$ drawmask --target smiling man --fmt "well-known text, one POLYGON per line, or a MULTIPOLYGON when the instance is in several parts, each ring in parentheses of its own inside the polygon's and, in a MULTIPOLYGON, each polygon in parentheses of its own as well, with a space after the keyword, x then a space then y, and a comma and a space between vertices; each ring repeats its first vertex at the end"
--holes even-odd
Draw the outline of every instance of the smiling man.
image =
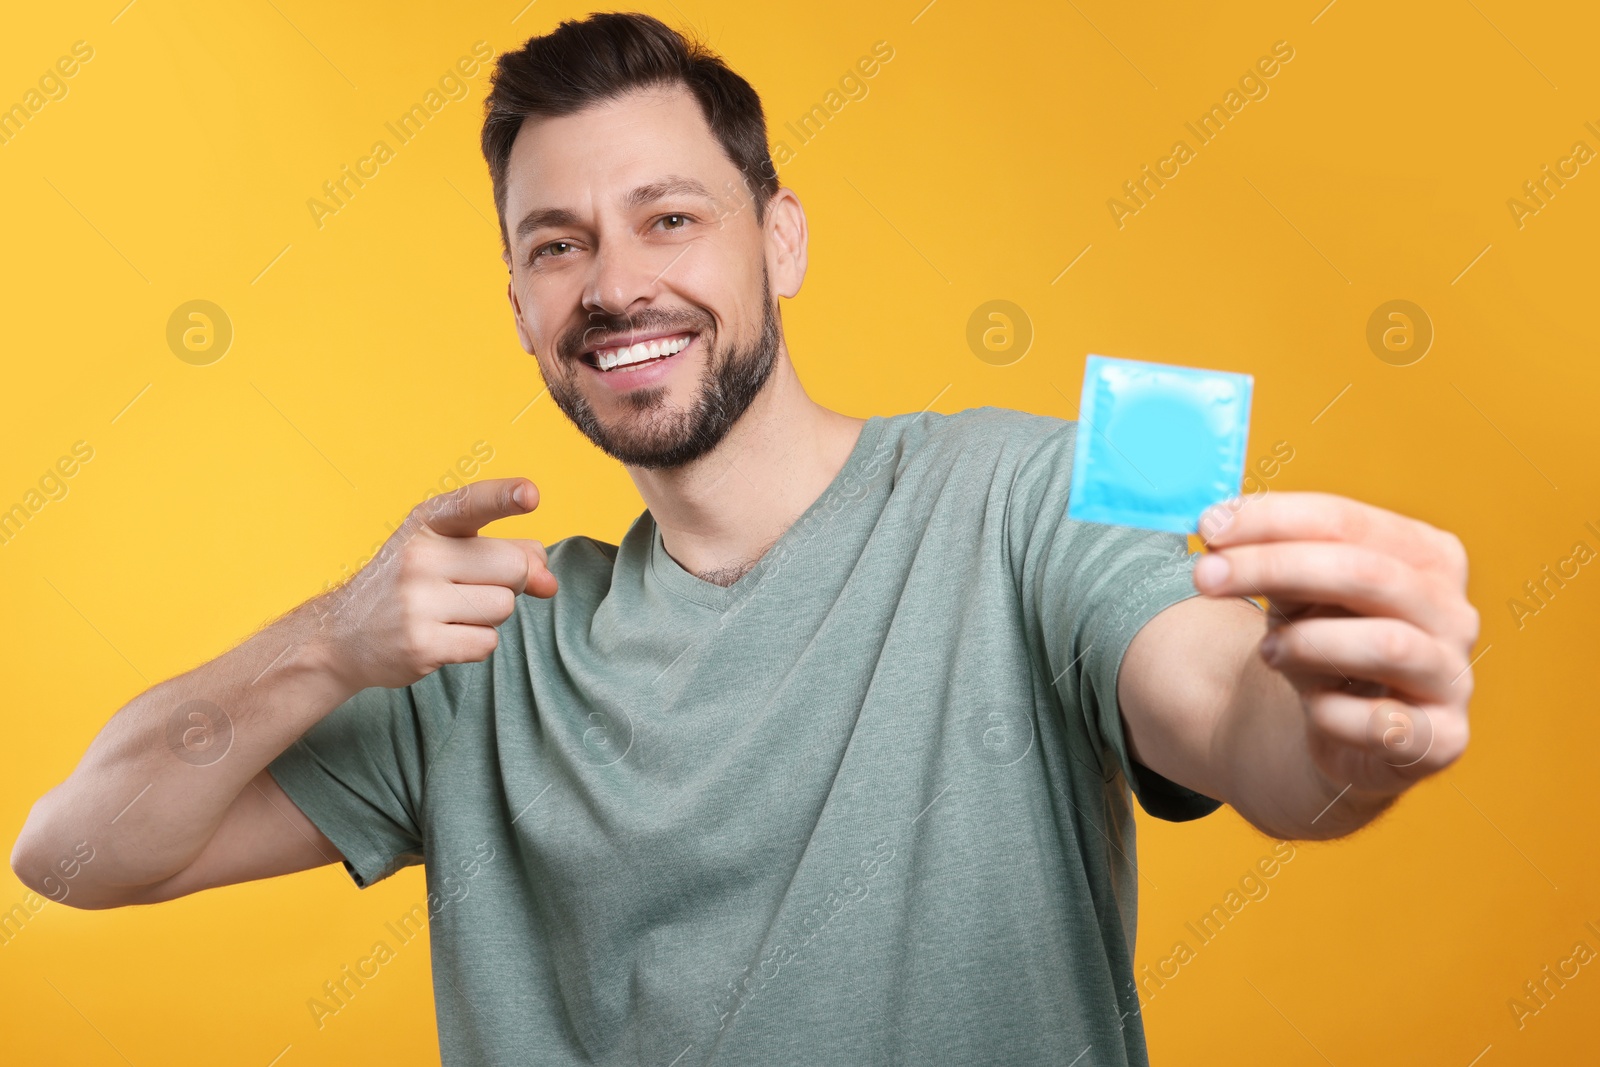
MULTIPOLYGON (((568 23, 498 60, 482 138, 502 227, 515 332, 563 413, 632 476, 647 507, 616 544, 578 535, 553 543, 479 536, 483 525, 536 507, 536 488, 524 478, 486 480, 419 505, 371 563, 342 588, 301 605, 224 656, 144 692, 111 719, 70 777, 35 804, 11 860, 25 883, 48 892, 80 840, 96 850, 57 898, 89 909, 152 903, 223 885, 339 862, 363 888, 412 863, 425 865, 441 1052, 447 1064, 1147 1063, 1133 967, 1137 876, 1132 798, 1159 819, 1190 821, 1227 804, 1266 835, 1303 839, 1349 834, 1464 751, 1477 615, 1465 598, 1466 558, 1458 539, 1425 523, 1330 494, 1276 492, 1221 508, 1202 525, 1212 550, 1199 565, 1180 536, 1066 519, 1076 423, 994 407, 851 418, 815 403, 800 385, 776 305, 799 291, 807 269, 807 223, 798 198, 775 180, 758 96, 715 56, 644 15, 606 14, 568 23)), ((307 1001, 316 1021, 348 1004, 363 979, 351 973, 307 1001)))

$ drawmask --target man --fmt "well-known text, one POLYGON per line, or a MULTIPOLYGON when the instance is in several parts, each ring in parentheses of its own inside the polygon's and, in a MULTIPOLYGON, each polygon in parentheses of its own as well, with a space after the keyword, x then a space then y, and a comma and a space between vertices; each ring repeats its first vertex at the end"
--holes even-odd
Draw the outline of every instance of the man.
MULTIPOLYGON (((568 23, 499 60, 482 135, 503 233, 513 322, 556 403, 597 446, 626 465, 648 506, 617 545, 577 536, 552 544, 477 536, 483 525, 537 506, 526 478, 486 480, 420 505, 372 562, 343 587, 301 606, 220 658, 141 694, 110 721, 69 778, 34 805, 11 862, 37 888, 78 840, 95 847, 66 900, 90 909, 145 903, 340 861, 363 888, 408 864, 425 863, 440 1039, 445 1063, 1146 1063, 1132 964, 1136 909, 1131 789, 1149 814, 1181 822, 1228 804, 1267 835, 1327 839, 1351 832, 1464 751, 1477 615, 1465 598, 1466 559, 1458 539, 1423 523, 1329 494, 1279 493, 1221 508, 1199 567, 1180 537, 1066 519, 1075 423, 1001 408, 850 418, 811 401, 791 364, 775 301, 798 293, 807 267, 807 223, 796 196, 775 181, 757 94, 714 56, 649 17, 611 13, 568 23)), ((352 987, 343 982, 309 1009, 329 1013, 352 987)))

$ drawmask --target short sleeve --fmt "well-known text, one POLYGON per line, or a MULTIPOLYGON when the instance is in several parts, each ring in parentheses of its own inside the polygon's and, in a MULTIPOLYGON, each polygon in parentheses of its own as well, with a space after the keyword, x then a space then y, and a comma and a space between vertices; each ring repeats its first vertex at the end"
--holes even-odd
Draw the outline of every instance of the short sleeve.
POLYGON ((360 690, 321 720, 267 766, 269 771, 287 795, 345 856, 345 866, 358 888, 365 888, 407 866, 423 863, 422 804, 430 757, 446 739, 455 720, 448 672, 463 665, 448 665, 408 686, 394 689, 375 687, 360 690))
POLYGON ((1049 434, 1017 467, 1006 507, 1005 538, 1021 601, 1025 630, 1066 714, 1080 714, 1100 753, 1102 775, 1119 769, 1148 814, 1169 821, 1188 821, 1216 811, 1222 802, 1186 788, 1130 760, 1117 697, 1117 677, 1124 654, 1136 633, 1161 610, 1198 593, 1191 576, 1197 555, 1188 551, 1185 535, 1071 520, 1067 512, 1077 422, 1067 422, 1049 434))

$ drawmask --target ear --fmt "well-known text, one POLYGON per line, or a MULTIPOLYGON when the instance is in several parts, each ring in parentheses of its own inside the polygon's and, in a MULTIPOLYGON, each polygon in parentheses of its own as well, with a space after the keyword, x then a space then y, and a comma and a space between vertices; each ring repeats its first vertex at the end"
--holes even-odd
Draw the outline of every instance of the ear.
POLYGON ((781 187, 769 203, 764 237, 773 289, 776 296, 792 299, 800 289, 806 272, 808 229, 803 209, 795 193, 787 187, 781 187))
MULTIPOLYGON (((520 303, 514 288, 514 276, 508 278, 507 289, 507 294, 513 315, 514 325, 519 342, 526 353, 534 355, 534 348, 523 324, 520 303)), ((512 273, 508 261, 508 274, 512 273)))

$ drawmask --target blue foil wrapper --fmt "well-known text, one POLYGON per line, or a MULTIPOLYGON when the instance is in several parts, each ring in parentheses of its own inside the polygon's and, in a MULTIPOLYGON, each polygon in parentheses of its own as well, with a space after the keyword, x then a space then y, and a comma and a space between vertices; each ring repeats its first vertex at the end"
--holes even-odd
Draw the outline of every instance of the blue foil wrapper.
POLYGON ((1092 355, 1087 356, 1067 513, 1068 519, 1181 533, 1198 533, 1199 518, 1207 507, 1240 494, 1245 460, 1253 379, 1251 375, 1092 355))

